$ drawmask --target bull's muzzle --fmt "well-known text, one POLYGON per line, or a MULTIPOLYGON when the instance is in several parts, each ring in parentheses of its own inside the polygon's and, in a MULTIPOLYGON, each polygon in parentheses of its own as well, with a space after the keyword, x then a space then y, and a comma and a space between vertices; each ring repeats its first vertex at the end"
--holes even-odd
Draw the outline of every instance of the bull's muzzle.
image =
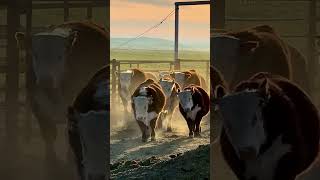
POLYGON ((186 113, 187 112, 190 112, 191 110, 191 108, 189 107, 184 109, 186 113))
POLYGON ((145 121, 146 119, 146 117, 137 117, 137 120, 140 121, 145 121))

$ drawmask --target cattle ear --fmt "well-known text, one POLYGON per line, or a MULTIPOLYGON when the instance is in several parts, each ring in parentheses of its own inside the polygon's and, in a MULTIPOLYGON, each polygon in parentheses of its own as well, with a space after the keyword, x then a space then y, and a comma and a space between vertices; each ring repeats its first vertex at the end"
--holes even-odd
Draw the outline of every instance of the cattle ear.
POLYGON ((220 85, 218 85, 215 89, 214 93, 214 97, 219 99, 225 96, 227 93, 226 89, 222 86, 220 85))
POLYGON ((186 72, 185 74, 187 78, 190 78, 191 77, 191 73, 190 72, 186 72))
POLYGON ((241 42, 240 45, 240 52, 244 52, 247 53, 247 52, 251 53, 255 51, 259 46, 259 42, 257 41, 248 41, 244 42, 241 42))
POLYGON ((25 33, 21 32, 16 32, 15 34, 15 38, 17 42, 17 45, 19 49, 25 49, 25 42, 26 44, 25 39, 25 33))

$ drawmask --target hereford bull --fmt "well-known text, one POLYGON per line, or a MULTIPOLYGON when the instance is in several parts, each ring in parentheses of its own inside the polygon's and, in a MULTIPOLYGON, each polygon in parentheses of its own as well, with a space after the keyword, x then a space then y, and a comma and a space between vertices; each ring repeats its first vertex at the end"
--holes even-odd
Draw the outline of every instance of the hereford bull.
POLYGON ((179 84, 174 81, 174 79, 169 76, 165 77, 167 78, 161 78, 159 81, 159 83, 164 93, 166 98, 166 102, 162 112, 158 120, 157 126, 158 128, 162 128, 163 122, 164 120, 167 124, 167 130, 168 132, 172 131, 172 116, 179 104, 179 100, 177 95, 180 90, 181 90, 179 84))
POLYGON ((175 71, 170 73, 170 76, 175 79, 175 80, 180 86, 182 88, 186 87, 192 84, 200 86, 207 91, 208 89, 207 85, 203 77, 200 75, 194 70, 189 70, 187 71, 175 71))
POLYGON ((189 130, 189 136, 193 138, 193 135, 198 136, 200 136, 201 129, 200 124, 203 117, 208 114, 210 107, 210 101, 209 96, 204 89, 199 86, 195 85, 190 85, 186 87, 182 90, 182 91, 178 93, 179 101, 179 109, 182 115, 185 119, 187 123, 189 130))
POLYGON ((142 133, 142 142, 146 142, 150 136, 151 131, 151 140, 154 141, 156 137, 155 136, 155 129, 158 117, 163 108, 165 104, 165 95, 161 89, 160 85, 151 79, 148 79, 140 85, 138 87, 133 94, 131 98, 132 100, 132 107, 134 114, 134 116, 139 126, 142 133))
POLYGON ((131 100, 131 96, 136 89, 140 84, 146 80, 146 76, 144 72, 138 69, 131 69, 126 71, 125 71, 115 74, 118 76, 119 82, 118 91, 124 107, 125 114, 128 114, 128 102, 129 104, 131 100))
POLYGON ((68 107, 68 127, 69 143, 74 155, 78 173, 81 180, 105 180, 109 163, 107 159, 108 154, 109 126, 109 114, 110 110, 109 97, 109 76, 110 70, 109 66, 104 67, 95 74, 88 83, 80 92, 75 99, 72 105, 68 107))
POLYGON ((16 32, 16 37, 19 47, 23 48, 32 58, 32 62, 28 68, 27 85, 27 97, 34 115, 39 123, 42 136, 45 142, 45 154, 47 159, 52 159, 56 160, 56 154, 54 144, 57 134, 57 130, 56 126, 58 122, 66 123, 65 114, 68 104, 71 104, 78 90, 85 86, 85 84, 97 70, 107 63, 109 58, 109 33, 103 28, 91 22, 85 21, 83 22, 67 22, 60 25, 52 26, 45 32, 35 34, 29 39, 25 39, 24 33, 16 32), (28 46, 27 40, 32 42, 32 47, 28 46))
POLYGON ((310 90, 308 80, 307 65, 306 60, 297 49, 283 41, 273 28, 267 25, 258 26, 242 30, 226 33, 212 38, 211 40, 213 48, 211 48, 211 64, 218 68, 225 77, 231 88, 232 88, 241 81, 249 78, 259 72, 268 72, 282 76, 291 80, 297 83, 309 94, 310 90))
POLYGON ((307 95, 294 83, 281 76, 268 73, 258 73, 248 80, 242 82, 236 86, 234 92, 228 95, 224 95, 220 88, 217 89, 219 95, 218 106, 223 118, 223 128, 221 134, 220 141, 223 155, 229 165, 233 171, 240 180, 294 180, 296 176, 309 167, 317 156, 319 148, 319 117, 318 110, 307 95))

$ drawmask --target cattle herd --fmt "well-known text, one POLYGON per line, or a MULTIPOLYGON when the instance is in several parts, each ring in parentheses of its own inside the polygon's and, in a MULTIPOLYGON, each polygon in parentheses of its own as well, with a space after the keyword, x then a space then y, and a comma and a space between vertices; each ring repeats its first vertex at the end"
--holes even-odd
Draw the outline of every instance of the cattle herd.
MULTIPOLYGON (((118 80, 118 92, 126 115, 131 114, 140 128, 143 142, 156 140, 156 129, 164 129, 168 132, 172 131, 173 113, 178 110, 184 118, 189 131, 189 137, 201 136, 201 120, 208 114, 211 106, 212 117, 211 121, 212 137, 220 144, 223 157, 236 176, 241 180, 293 180, 313 163, 318 155, 320 130, 318 110, 311 99, 308 79, 307 62, 299 51, 282 40, 272 27, 264 25, 263 25, 212 37, 210 77, 210 89, 202 76, 196 70, 160 72, 156 74, 138 69, 130 69, 114 73, 118 80)), ((107 63, 109 35, 105 29, 91 22, 70 22, 50 27, 48 31, 36 34, 27 39, 23 33, 17 33, 16 37, 19 47, 33 57, 28 80, 28 98, 33 112, 39 123, 42 136, 45 142, 45 153, 48 160, 57 159, 54 144, 57 134, 56 125, 66 120, 70 147, 76 162, 79 177, 83 180, 103 180, 106 175, 105 167, 109 163, 104 159, 108 152, 107 146, 109 122, 105 120, 109 117, 110 106, 109 101, 109 82, 110 71, 107 63), (30 39, 33 46, 28 46, 30 39)))
POLYGON ((131 69, 121 72, 116 72, 119 82, 119 94, 123 103, 125 112, 128 112, 128 104, 131 103, 132 113, 140 128, 142 133, 142 141, 146 142, 151 135, 151 141, 155 140, 155 129, 161 129, 165 128, 168 132, 172 131, 172 116, 176 109, 178 109, 186 121, 186 124, 189 129, 189 137, 200 136, 201 129, 200 124, 202 118, 208 114, 210 107, 210 100, 207 91, 208 89, 204 78, 194 70, 183 71, 161 72, 157 75, 149 72, 145 72, 138 69, 131 69))

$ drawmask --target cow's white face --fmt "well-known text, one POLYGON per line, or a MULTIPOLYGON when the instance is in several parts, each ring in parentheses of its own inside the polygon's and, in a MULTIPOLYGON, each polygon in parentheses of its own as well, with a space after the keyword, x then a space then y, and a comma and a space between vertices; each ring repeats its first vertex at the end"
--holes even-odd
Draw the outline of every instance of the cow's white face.
POLYGON ((136 119, 136 120, 143 121, 143 122, 146 121, 148 113, 148 109, 150 100, 148 97, 144 96, 135 96, 137 97, 133 97, 133 102, 135 106, 135 113, 134 111, 136 119))
POLYGON ((162 89, 164 93, 167 98, 170 97, 174 86, 174 81, 172 80, 162 79, 161 78, 159 83, 162 88, 162 89))
POLYGON ((185 112, 190 112, 194 105, 192 94, 192 91, 190 90, 186 90, 178 93, 178 97, 180 101, 180 103, 182 107, 185 112))
POLYGON ((170 72, 165 71, 161 71, 160 73, 159 71, 159 77, 160 79, 165 77, 170 76, 170 72))
POLYGON ((45 85, 47 87, 54 87, 54 88, 58 87, 61 80, 63 76, 65 69, 65 65, 67 53, 66 52, 67 48, 71 45, 70 39, 71 33, 66 31, 65 34, 60 34, 56 32, 51 32, 49 33, 41 33, 35 34, 32 38, 32 57, 33 69, 35 73, 37 82, 39 84, 45 85))
POLYGON ((178 84, 182 87, 184 86, 185 81, 186 77, 185 73, 181 72, 174 72, 175 76, 175 79, 178 84))
POLYGON ((83 166, 84 164, 83 174, 86 180, 103 180, 106 176, 106 171, 107 163, 106 159, 108 155, 107 152, 108 125, 109 121, 108 122, 109 113, 106 111, 90 111, 87 113, 77 113, 78 123, 79 132, 82 146, 83 166))
POLYGON ((121 72, 119 76, 121 88, 128 90, 130 86, 133 73, 131 70, 127 70, 129 71, 121 72))
POLYGON ((264 101, 258 93, 254 91, 244 91, 239 93, 223 97, 223 98, 218 101, 219 110, 221 113, 225 130, 229 138, 231 143, 240 159, 249 159, 257 157, 261 147, 264 143, 266 139, 266 133, 264 129, 264 123, 262 115, 262 109, 264 101))

